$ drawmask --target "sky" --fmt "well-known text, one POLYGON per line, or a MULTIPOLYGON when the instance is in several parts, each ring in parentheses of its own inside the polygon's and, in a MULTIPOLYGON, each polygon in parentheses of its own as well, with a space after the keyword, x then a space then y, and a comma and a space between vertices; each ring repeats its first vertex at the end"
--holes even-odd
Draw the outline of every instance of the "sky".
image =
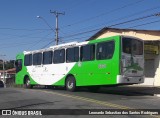
MULTIPOLYGON (((15 60, 17 54, 23 52, 23 51, 36 50, 49 47, 55 45, 55 15, 49 11, 57 11, 61 13, 65 13, 65 15, 59 15, 59 44, 71 42, 76 41, 81 42, 86 40, 94 34, 104 27, 110 26, 119 23, 136 19, 137 18, 148 16, 160 12, 160 0, 0 0, 0 59, 11 60, 15 60), (37 18, 37 16, 41 16, 41 18, 37 18)), ((126 23, 122 25, 117 25, 111 28, 129 28, 133 29, 156 30, 160 30, 160 16, 153 16, 132 22, 126 23)))

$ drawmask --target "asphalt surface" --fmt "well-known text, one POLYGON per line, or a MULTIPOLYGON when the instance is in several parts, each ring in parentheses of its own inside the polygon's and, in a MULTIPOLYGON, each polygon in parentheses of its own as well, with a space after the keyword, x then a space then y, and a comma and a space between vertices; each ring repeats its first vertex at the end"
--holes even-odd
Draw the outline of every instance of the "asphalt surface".
MULTIPOLYGON (((91 111, 95 109, 99 110, 122 109, 155 109, 160 110, 160 97, 155 96, 155 94, 160 94, 160 88, 131 86, 124 86, 122 87, 109 87, 100 89, 97 93, 93 93, 88 91, 88 90, 83 88, 78 90, 77 92, 70 92, 66 91, 62 88, 54 89, 45 89, 42 87, 35 87, 34 89, 14 88, 0 88, 0 109, 21 109, 19 110, 28 109, 32 109, 30 110, 37 109, 73 109, 71 110, 78 109, 91 109, 91 111)), ((44 116, 29 116, 32 117, 57 117, 55 118, 67 117, 71 118, 78 117, 88 118, 92 117, 93 118, 102 117, 106 118, 107 117, 116 118, 114 117, 131 118, 137 118, 141 117, 144 118, 148 117, 148 118, 152 117, 155 118, 160 117, 160 116, 154 115, 71 115, 65 115, 67 116, 61 115, 46 115, 44 116)), ((12 117, 18 117, 16 116, 9 116, 12 117)), ((7 116, 2 116, 5 117, 9 117, 7 116)), ((25 117, 29 117, 27 116, 22 116, 25 117)), ((54 112, 56 111, 52 111, 50 112, 54 112)), ((64 110, 62 114, 65 112, 64 110)))

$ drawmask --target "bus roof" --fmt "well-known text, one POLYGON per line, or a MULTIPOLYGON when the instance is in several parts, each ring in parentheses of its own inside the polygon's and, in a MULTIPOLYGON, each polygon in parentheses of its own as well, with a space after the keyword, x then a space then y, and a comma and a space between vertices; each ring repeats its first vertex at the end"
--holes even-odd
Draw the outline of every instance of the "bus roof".
POLYGON ((25 54, 29 54, 33 52, 37 53, 35 52, 47 51, 51 50, 64 48, 69 47, 76 46, 80 44, 77 42, 70 42, 68 43, 62 44, 54 46, 52 46, 48 48, 36 50, 30 51, 24 51, 25 54))

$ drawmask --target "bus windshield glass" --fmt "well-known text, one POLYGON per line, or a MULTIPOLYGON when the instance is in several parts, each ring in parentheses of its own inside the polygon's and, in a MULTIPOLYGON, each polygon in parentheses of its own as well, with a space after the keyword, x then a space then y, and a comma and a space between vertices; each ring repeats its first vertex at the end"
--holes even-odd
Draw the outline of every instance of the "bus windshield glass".
POLYGON ((123 49, 122 47, 123 53, 125 53, 133 55, 143 55, 143 41, 138 40, 136 39, 124 37, 122 40, 122 45, 123 49))

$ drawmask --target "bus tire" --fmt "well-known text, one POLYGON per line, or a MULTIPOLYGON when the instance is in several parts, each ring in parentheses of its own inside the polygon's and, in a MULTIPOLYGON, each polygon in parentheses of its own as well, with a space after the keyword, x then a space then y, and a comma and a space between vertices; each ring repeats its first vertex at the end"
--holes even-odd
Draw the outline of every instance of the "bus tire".
POLYGON ((31 89, 32 87, 33 89, 33 85, 30 84, 30 80, 29 77, 26 77, 25 80, 25 88, 31 89))
POLYGON ((66 90, 73 92, 76 91, 76 82, 74 76, 68 76, 66 80, 65 87, 66 85, 66 90))
POLYGON ((0 80, 0 87, 4 87, 4 82, 0 80))

